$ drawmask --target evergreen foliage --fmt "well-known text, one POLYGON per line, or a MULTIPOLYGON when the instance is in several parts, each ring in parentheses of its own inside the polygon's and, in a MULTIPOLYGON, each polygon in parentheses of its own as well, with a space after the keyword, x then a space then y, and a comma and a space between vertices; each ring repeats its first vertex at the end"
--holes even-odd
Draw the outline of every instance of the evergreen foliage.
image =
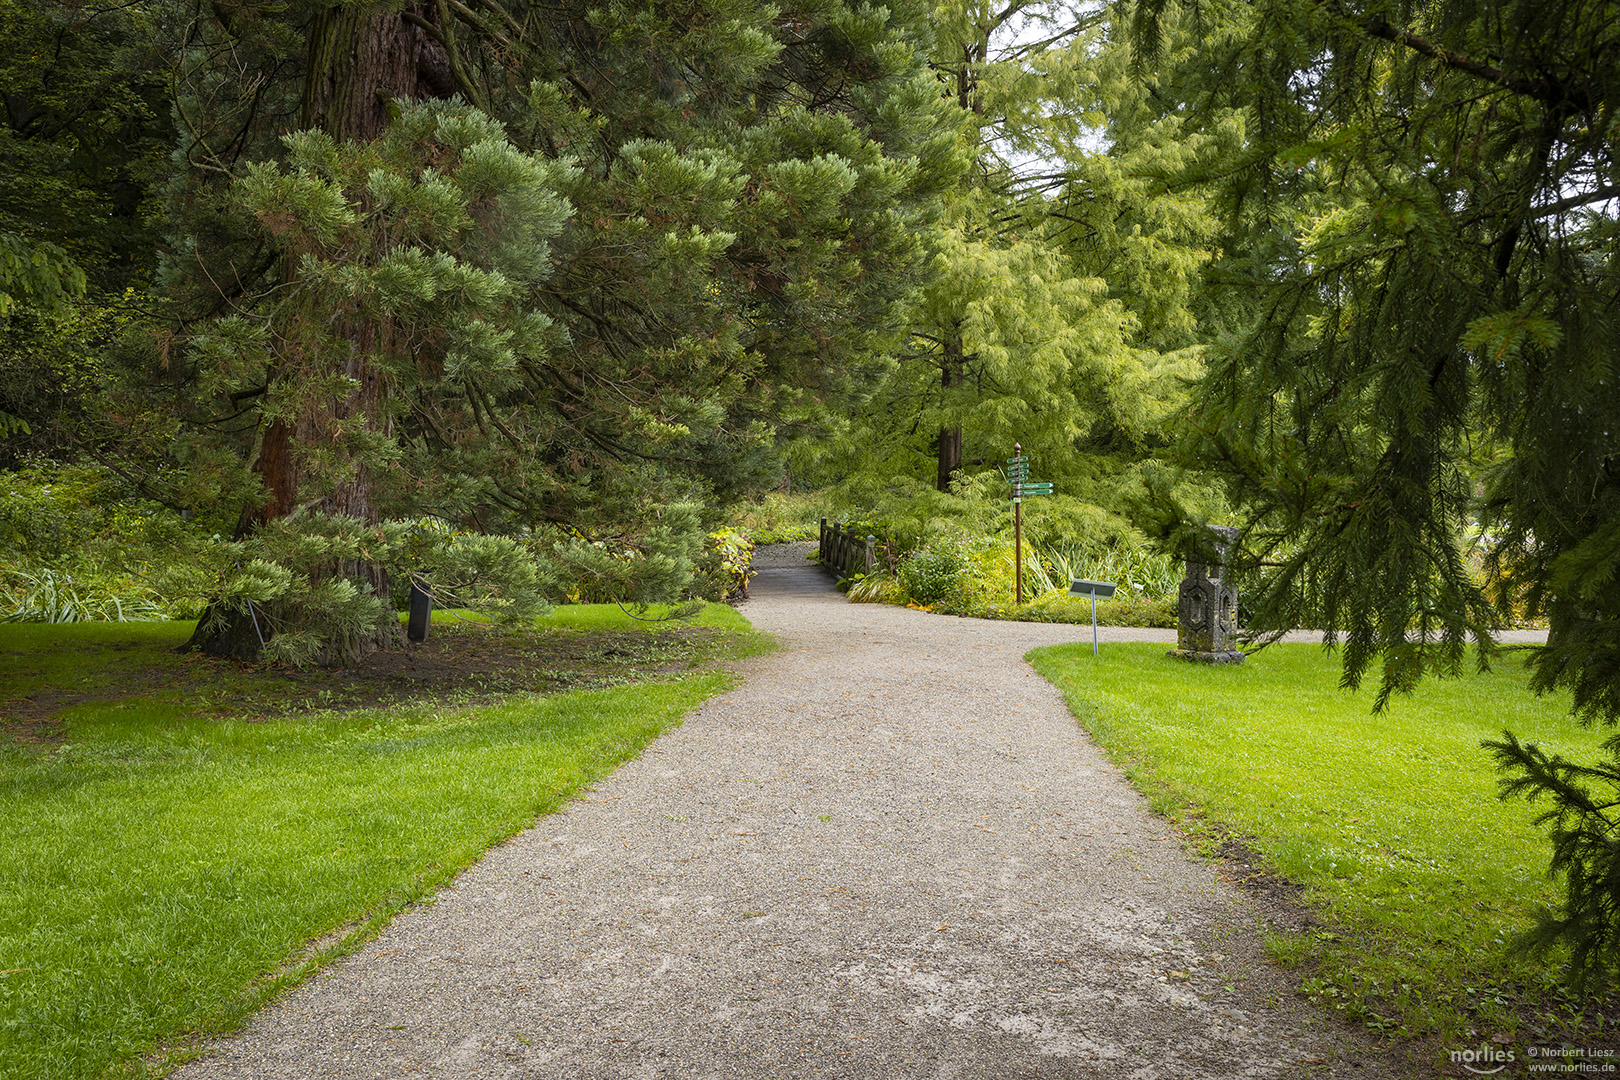
POLYGON ((1568 944, 1577 987, 1582 987, 1620 968, 1620 843, 1615 842, 1620 829, 1616 816, 1620 799, 1620 738, 1612 738, 1604 744, 1613 756, 1610 762, 1585 767, 1544 751, 1535 743, 1522 743, 1509 731, 1499 740, 1487 740, 1482 744, 1493 752, 1505 777, 1501 785, 1504 799, 1521 796, 1533 801, 1545 796, 1552 805, 1536 819, 1536 825, 1550 825, 1553 854, 1549 873, 1565 877, 1565 898, 1562 912, 1539 911, 1537 925, 1517 940, 1520 948, 1543 953, 1557 945, 1568 944), (1593 793, 1593 788, 1610 791, 1607 796, 1593 793))
MULTIPOLYGON (((365 528, 427 514, 469 531, 524 536, 524 550, 587 574, 582 587, 598 598, 652 600, 683 592, 706 529, 678 507, 775 480, 774 424, 860 396, 899 328, 899 300, 925 270, 919 238, 956 166, 914 44, 921 13, 816 4, 801 10, 744 2, 711 6, 387 6, 216 13, 191 34, 177 107, 188 169, 173 188, 174 249, 163 270, 178 328, 158 340, 157 361, 182 366, 187 474, 173 502, 241 505, 240 542, 277 522, 359 521, 365 528), (359 73, 344 68, 353 40, 375 44, 389 62, 359 73)), ((258 645, 240 611, 198 642, 213 650, 251 654, 258 645)), ((377 562, 338 568, 376 598, 388 593, 385 568, 377 562)), ((378 610, 374 638, 346 636, 327 661, 389 641, 394 628, 378 610)))
POLYGON ((401 578, 410 578, 429 588, 440 606, 477 608, 509 621, 529 619, 544 612, 548 568, 512 537, 454 532, 430 522, 385 521, 371 525, 347 516, 304 514, 267 523, 246 540, 209 545, 197 554, 208 560, 215 581, 206 613, 198 625, 197 640, 221 633, 233 614, 242 615, 259 653, 273 661, 294 664, 361 655, 381 624, 390 623, 397 632, 398 621, 388 594, 379 595, 342 568, 359 564, 378 567, 401 578))
POLYGON ((1201 190, 1170 191, 1165 181, 1190 159, 1204 160, 1232 141, 1230 126, 1208 136, 1189 133, 1179 120, 1124 105, 1137 88, 1128 77, 1128 52, 1105 9, 1079 11, 1056 4, 950 4, 939 11, 932 63, 950 107, 961 152, 974 166, 948 200, 945 219, 931 239, 933 276, 916 294, 909 315, 911 337, 865 410, 836 422, 836 437, 795 447, 797 473, 849 480, 838 498, 857 507, 871 502, 858 478, 931 477, 937 489, 983 490, 1016 441, 1033 457, 1039 475, 1081 502, 1088 517, 1116 518, 1152 468, 1148 463, 1200 365, 1191 304, 1216 224, 1201 190))
MULTIPOLYGON (((1568 686, 1583 718, 1620 720, 1620 594, 1612 586, 1620 546, 1620 398, 1615 375, 1620 254, 1614 133, 1620 85, 1620 10, 1612 3, 1483 0, 1190 3, 1150 0, 1134 8, 1141 69, 1169 61, 1179 40, 1196 39, 1199 56, 1176 83, 1199 119, 1241 114, 1247 145, 1225 174, 1190 177, 1214 182, 1229 222, 1227 252, 1209 276, 1231 332, 1212 353, 1184 448, 1188 462, 1215 462, 1248 516, 1243 542, 1250 564, 1275 564, 1273 574, 1247 598, 1260 629, 1318 624, 1343 643, 1347 686, 1381 664, 1380 704, 1429 673, 1457 673, 1472 638, 1485 665, 1496 620, 1519 596, 1550 621, 1549 643, 1532 657, 1536 687, 1568 686), (1478 521, 1496 588, 1491 596, 1469 570, 1467 541, 1478 521)), ((1599 917, 1613 920, 1616 878, 1599 871, 1573 873, 1564 921, 1578 965, 1613 957, 1581 943, 1599 917)), ((1507 791, 1541 789, 1562 800, 1579 775, 1539 763, 1529 751, 1501 757, 1518 775, 1507 791)), ((1555 868, 1574 868, 1578 857, 1561 845, 1555 868)))

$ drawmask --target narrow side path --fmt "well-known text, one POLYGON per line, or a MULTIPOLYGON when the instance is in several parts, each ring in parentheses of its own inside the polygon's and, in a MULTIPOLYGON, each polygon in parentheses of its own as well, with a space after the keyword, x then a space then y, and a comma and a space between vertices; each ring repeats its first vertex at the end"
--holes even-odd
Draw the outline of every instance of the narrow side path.
POLYGON ((713 700, 570 808, 495 850, 432 904, 402 914, 380 939, 265 1010, 244 1033, 177 1074, 190 1080, 231 1077, 886 1078, 1190 1078, 1407 1075, 1362 1034, 1321 1019, 1262 960, 1257 909, 1209 865, 1192 860, 1079 730, 1059 695, 1020 659, 1035 645, 1088 639, 1090 628, 948 619, 890 607, 848 605, 814 568, 762 569, 744 613, 759 627, 782 635, 786 649, 750 662, 742 688, 713 700))

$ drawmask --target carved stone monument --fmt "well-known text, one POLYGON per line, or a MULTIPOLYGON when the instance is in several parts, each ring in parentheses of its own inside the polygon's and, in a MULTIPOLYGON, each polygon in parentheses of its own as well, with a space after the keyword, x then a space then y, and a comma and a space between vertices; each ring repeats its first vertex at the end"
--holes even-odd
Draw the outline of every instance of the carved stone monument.
POLYGON ((1172 657, 1206 663, 1241 663, 1245 654, 1234 647, 1237 627, 1237 591, 1225 581, 1225 555, 1237 538, 1239 530, 1229 527, 1212 527, 1219 561, 1211 564, 1187 560, 1185 576, 1178 592, 1178 648, 1167 654, 1172 657))

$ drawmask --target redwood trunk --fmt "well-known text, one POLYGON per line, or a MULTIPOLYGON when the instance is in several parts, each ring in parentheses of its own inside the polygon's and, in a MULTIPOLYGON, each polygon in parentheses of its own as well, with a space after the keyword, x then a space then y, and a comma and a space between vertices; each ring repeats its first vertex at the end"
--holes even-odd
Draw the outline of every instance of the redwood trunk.
MULTIPOLYGON (((390 105, 449 93, 445 52, 399 9, 371 6, 331 6, 315 17, 309 29, 302 127, 320 129, 339 141, 367 142, 387 128, 390 105)), ((238 535, 245 535, 300 510, 378 521, 371 466, 361 458, 350 459, 345 478, 312 491, 300 446, 334 446, 335 431, 358 420, 369 429, 386 431, 386 382, 372 358, 394 341, 394 326, 357 316, 338 322, 348 347, 341 355, 296 358, 304 364, 338 369, 358 385, 344 398, 309 398, 299 403, 294 420, 274 420, 265 426, 253 468, 264 486, 264 501, 244 509, 238 535)), ((216 655, 255 660, 272 632, 274 606, 251 613, 227 610, 210 633, 203 629, 216 620, 205 616, 188 646, 216 655)), ((330 665, 351 662, 372 651, 397 644, 401 636, 395 620, 384 618, 373 635, 333 645, 319 660, 330 665)), ((334 575, 357 580, 388 602, 388 572, 369 563, 345 562, 332 567, 334 575)), ((405 9, 431 22, 433 5, 408 5, 405 9)), ((282 262, 284 279, 297 274, 297 261, 290 256, 282 262)))
POLYGON ((939 491, 949 493, 952 475, 961 467, 962 457, 962 430, 960 426, 954 427, 941 427, 938 438, 937 487, 939 491))

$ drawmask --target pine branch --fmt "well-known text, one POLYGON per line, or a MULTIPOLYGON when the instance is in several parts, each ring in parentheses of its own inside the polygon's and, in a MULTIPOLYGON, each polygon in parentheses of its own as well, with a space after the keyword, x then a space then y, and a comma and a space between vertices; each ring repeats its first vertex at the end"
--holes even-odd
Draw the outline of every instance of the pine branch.
POLYGON ((1531 216, 1534 220, 1563 213, 1576 208, 1620 198, 1620 184, 1612 184, 1602 186, 1588 193, 1568 196, 1545 206, 1532 208, 1531 216))
POLYGON ((1356 26, 1373 37, 1400 45, 1439 62, 1448 68, 1464 72, 1513 92, 1542 102, 1561 115, 1590 110, 1593 104, 1589 92, 1583 88, 1574 88, 1549 76, 1533 77, 1519 76, 1471 56, 1444 48, 1409 30, 1397 26, 1378 16, 1362 15, 1349 11, 1338 0, 1318 0, 1318 6, 1333 17, 1356 26))

